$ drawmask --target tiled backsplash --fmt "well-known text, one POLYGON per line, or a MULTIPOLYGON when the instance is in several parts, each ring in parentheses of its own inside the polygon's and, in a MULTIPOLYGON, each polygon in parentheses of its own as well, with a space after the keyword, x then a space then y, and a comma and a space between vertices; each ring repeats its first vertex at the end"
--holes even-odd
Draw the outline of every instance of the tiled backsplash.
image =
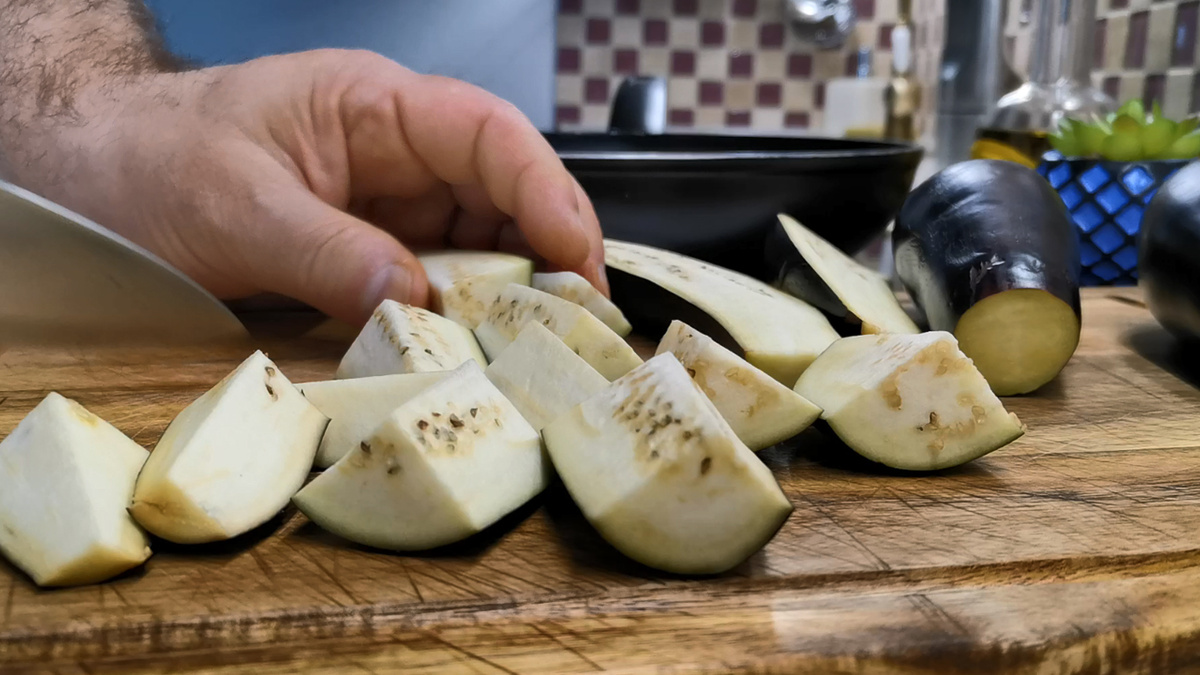
MULTIPOLYGON (((600 130, 607 125, 610 102, 622 78, 632 74, 667 76, 669 124, 704 129, 747 128, 764 131, 820 129, 824 112, 825 81, 851 73, 858 47, 871 47, 874 74, 885 77, 891 68, 891 32, 897 17, 897 0, 855 0, 858 19, 852 36, 841 50, 821 50, 799 39, 785 21, 783 0, 559 0, 556 125, 565 130, 600 130)), ((1200 109, 1200 83, 1196 71, 1198 0, 1100 0, 1096 33, 1096 83, 1118 99, 1140 96, 1161 101, 1166 112, 1177 116, 1200 109)), ((931 122, 945 0, 914 0, 914 71, 923 88, 921 127, 931 122)), ((1022 20, 1032 0, 1010 0, 1006 46, 1010 61, 1021 74, 1027 70, 1030 35, 1022 20)))

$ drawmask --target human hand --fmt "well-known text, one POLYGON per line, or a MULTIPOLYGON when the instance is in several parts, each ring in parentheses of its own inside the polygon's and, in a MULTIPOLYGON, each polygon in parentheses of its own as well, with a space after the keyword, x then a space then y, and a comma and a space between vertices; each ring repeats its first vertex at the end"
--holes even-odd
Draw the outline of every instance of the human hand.
POLYGON ((513 106, 471 85, 445 78, 419 75, 370 52, 323 50, 260 59, 233 66, 123 77, 77 93, 77 117, 54 128, 52 149, 34 160, 55 166, 26 171, 24 185, 89 217, 153 251, 224 300, 272 292, 298 299, 338 318, 361 323, 385 297, 419 305, 427 302, 427 281, 410 248, 497 248, 542 258, 550 268, 577 271, 606 292, 600 229, 590 202, 538 131, 513 106))

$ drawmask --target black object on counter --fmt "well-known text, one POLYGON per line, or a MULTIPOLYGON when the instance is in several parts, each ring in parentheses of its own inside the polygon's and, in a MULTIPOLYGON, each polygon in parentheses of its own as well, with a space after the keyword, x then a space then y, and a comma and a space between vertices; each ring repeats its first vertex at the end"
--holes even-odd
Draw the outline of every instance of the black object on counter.
POLYGON ((780 212, 788 213, 843 250, 854 253, 880 234, 897 212, 911 186, 923 150, 918 146, 898 143, 801 137, 550 133, 546 137, 591 198, 606 236, 676 251, 761 278, 770 276, 762 258, 766 237, 780 212))
POLYGON ((1078 343, 1080 324, 1079 272, 1080 268, 1078 233, 1057 193, 1036 171, 1011 162, 994 160, 973 160, 950 166, 913 190, 897 217, 893 238, 896 273, 926 316, 931 329, 954 332, 963 350, 974 361, 998 395, 1028 393, 1052 379, 1068 361, 1078 343))
POLYGON ((1151 312, 1162 325, 1180 338, 1191 341, 1200 339, 1200 163, 1191 163, 1165 182, 1150 202, 1143 216, 1140 232, 1138 274, 1151 312))

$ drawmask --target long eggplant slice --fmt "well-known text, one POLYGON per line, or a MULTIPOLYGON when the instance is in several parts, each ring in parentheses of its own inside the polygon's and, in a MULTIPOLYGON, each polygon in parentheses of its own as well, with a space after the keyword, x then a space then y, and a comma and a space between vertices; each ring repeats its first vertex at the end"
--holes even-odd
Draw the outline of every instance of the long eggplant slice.
POLYGON ((533 262, 526 258, 510 254, 490 251, 445 250, 419 254, 418 258, 425 270, 429 281, 431 306, 434 311, 451 320, 473 330, 483 318, 496 295, 510 282, 529 286, 533 271, 533 262))
POLYGON ((1027 168, 1004 160, 973 160, 950 166, 921 185, 908 197, 896 221, 893 237, 897 274, 927 318, 932 330, 950 331, 998 395, 1027 394, 1055 378, 1076 350, 1080 334, 1079 253, 1078 234, 1060 198, 1042 176, 1027 168))
POLYGON ((613 272, 610 277, 615 302, 648 332, 662 333, 673 319, 684 320, 787 386, 793 386, 797 378, 820 353, 839 337, 821 312, 802 301, 750 277, 679 254, 646 246, 613 240, 605 240, 606 263, 613 272))
POLYGON ((682 321, 673 321, 658 347, 657 354, 669 352, 675 355, 700 389, 707 395, 741 441, 752 450, 757 451, 795 436, 817 419, 821 412, 820 408, 682 321))
POLYGON ((1006 445, 1025 432, 1017 417, 1007 411, 969 359, 959 349, 952 335, 945 332, 932 332, 915 335, 859 336, 841 339, 831 347, 799 378, 796 391, 823 408, 822 417, 845 443, 862 456, 890 467, 907 470, 937 470, 965 463, 1006 445))
POLYGON ((487 316, 476 329, 476 336, 489 358, 496 359, 518 335, 528 322, 538 322, 547 328, 608 380, 614 380, 643 362, 629 344, 584 308, 561 298, 529 287, 510 283, 495 301, 487 316))
POLYGON ((1144 288, 1148 305, 1157 320, 1167 329, 1180 338, 1191 341, 1200 341, 1200 189, 1200 164, 1193 163, 1183 168, 1163 185, 1151 201, 1143 217, 1140 234, 1138 272, 1140 285, 1144 288))
POLYGON ((900 305, 888 282, 883 276, 859 263, 825 240, 785 214, 779 214, 778 223, 768 240, 767 253, 768 268, 778 270, 777 285, 783 290, 811 304, 829 315, 833 325, 848 334, 916 333, 921 331, 900 305))
POLYGON ((632 327, 619 308, 581 276, 573 272, 555 272, 533 274, 532 287, 559 297, 582 306, 603 322, 616 333, 622 337, 626 336, 632 331, 632 327))
POLYGON ((543 436, 554 465, 575 502, 602 536, 627 556, 653 568, 684 574, 713 574, 730 569, 760 549, 773 537, 793 509, 767 467, 740 441, 672 354, 663 354, 653 358, 561 416, 544 429, 543 436))

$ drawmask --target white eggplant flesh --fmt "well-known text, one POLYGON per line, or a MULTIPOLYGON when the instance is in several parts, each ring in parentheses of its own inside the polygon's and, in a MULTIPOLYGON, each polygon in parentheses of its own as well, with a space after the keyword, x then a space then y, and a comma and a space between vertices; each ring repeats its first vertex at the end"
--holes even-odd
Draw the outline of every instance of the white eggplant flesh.
POLYGON ((750 277, 679 254, 633 243, 605 240, 606 264, 619 274, 610 275, 615 301, 628 313, 639 307, 640 315, 651 320, 680 318, 696 326, 701 319, 706 321, 702 328, 728 348, 741 353, 746 360, 788 387, 793 386, 804 369, 839 336, 821 312, 800 300, 750 277), (653 286, 678 299, 672 302, 654 296, 653 286), (707 316, 688 318, 694 310, 680 306, 679 300, 707 316), (714 334, 715 329, 723 330, 728 336, 714 334))
POLYGON ((767 467, 741 442, 671 353, 654 357, 581 404, 563 414, 544 429, 543 436, 556 470, 584 515, 606 540, 628 557, 656 569, 683 574, 714 574, 729 570, 759 550, 773 537, 793 509, 767 467))
POLYGON ((147 451, 103 420, 71 400, 53 392, 34 408, 0 444, 0 552, 41 586, 73 586, 103 581, 142 564, 151 554, 147 538, 127 512, 137 476, 148 456, 147 451))
POLYGON ((539 322, 528 322, 514 341, 485 369, 486 376, 514 405, 526 420, 539 431, 560 414, 585 400, 608 385, 609 381, 539 322))
POLYGON ((532 287, 559 297, 584 307, 620 336, 624 337, 632 333, 632 326, 618 307, 581 276, 573 272, 535 273, 532 278, 532 287))
POLYGON ((298 508, 319 526, 352 542, 384 549, 406 551, 427 549, 453 543, 480 531, 516 509, 544 489, 549 479, 549 464, 542 451, 539 435, 472 361, 466 363, 395 410, 354 450, 312 481, 293 498, 298 508))
POLYGON ((472 332, 464 326, 424 309, 402 304, 392 300, 385 300, 378 307, 342 359, 335 378, 345 379, 396 374, 452 370, 467 360, 474 360, 484 367, 487 362, 472 332))
POLYGON ((476 328, 476 335, 489 358, 495 359, 517 336, 527 323, 538 321, 608 380, 616 379, 643 362, 627 342, 584 308, 561 298, 529 287, 509 284, 494 303, 485 320, 476 328))
POLYGON ((855 336, 838 341, 809 368, 796 384, 796 391, 823 408, 822 416, 836 434, 851 448, 870 460, 898 469, 921 471, 942 469, 966 463, 1014 441, 1025 432, 1017 416, 1008 412, 949 332, 930 332, 914 335, 855 336))
POLYGON ((534 265, 530 259, 512 254, 489 251, 444 250, 419 254, 418 259, 424 267, 429 282, 431 306, 434 311, 451 320, 473 330, 484 317, 495 298, 508 283, 531 285, 534 265))
POLYGON ((658 354, 669 352, 675 355, 698 386, 712 402, 739 438, 752 450, 757 451, 793 437, 811 425, 820 415, 821 409, 803 397, 685 323, 677 320, 672 322, 657 349, 658 354))
POLYGON ((307 477, 328 421, 262 352, 256 352, 218 384, 182 411, 169 425, 138 477, 130 512, 145 529, 165 539, 182 544, 204 543, 232 538, 261 525, 282 510, 307 477))
POLYGON ((296 385, 307 399, 330 420, 322 439, 315 460, 315 467, 328 468, 359 445, 392 411, 418 394, 447 376, 447 371, 435 371, 305 383, 296 385))
POLYGON ((913 334, 921 331, 902 307, 886 278, 861 264, 789 216, 780 213, 778 220, 793 250, 779 252, 786 262, 781 270, 780 283, 782 289, 834 315, 837 320, 857 325, 862 334, 896 333, 913 334))

